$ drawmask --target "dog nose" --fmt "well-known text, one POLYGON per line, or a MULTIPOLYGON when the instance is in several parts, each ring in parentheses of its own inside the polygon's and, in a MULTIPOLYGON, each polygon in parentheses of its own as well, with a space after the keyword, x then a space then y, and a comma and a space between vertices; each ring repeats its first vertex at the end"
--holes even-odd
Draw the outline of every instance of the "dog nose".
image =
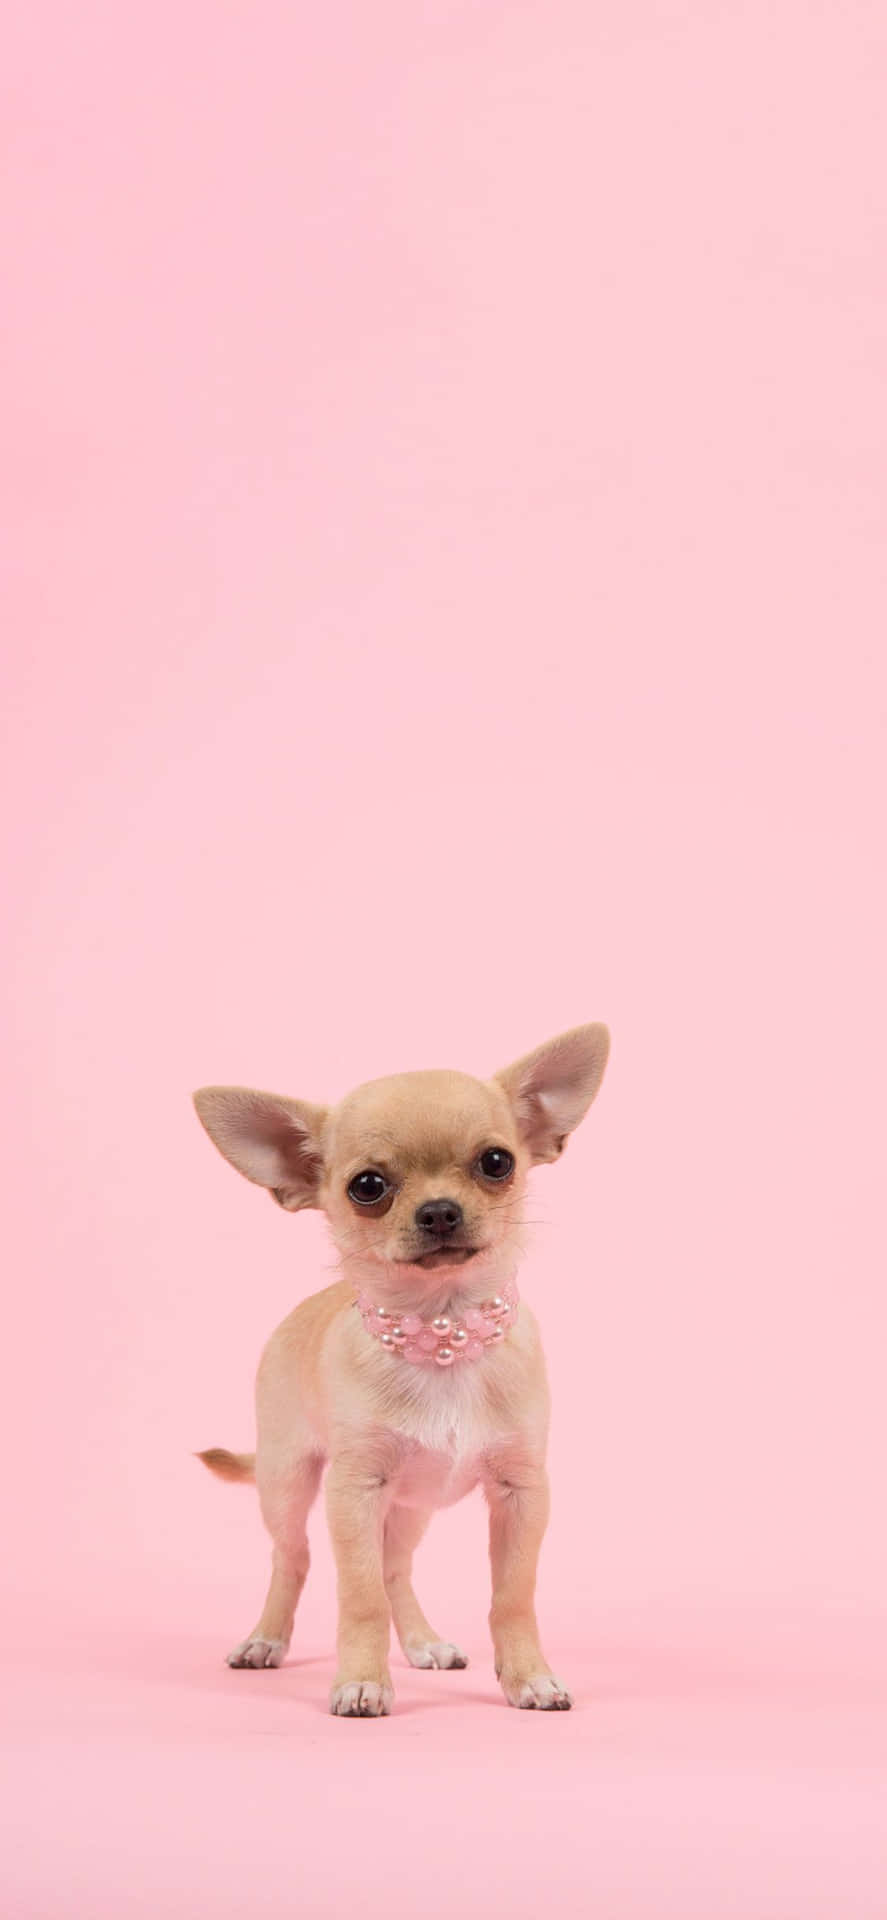
POLYGON ((415 1214, 415 1221, 418 1226, 429 1233, 445 1237, 453 1233, 463 1223, 463 1213, 460 1205, 449 1198, 445 1198, 426 1202, 418 1207, 415 1214))

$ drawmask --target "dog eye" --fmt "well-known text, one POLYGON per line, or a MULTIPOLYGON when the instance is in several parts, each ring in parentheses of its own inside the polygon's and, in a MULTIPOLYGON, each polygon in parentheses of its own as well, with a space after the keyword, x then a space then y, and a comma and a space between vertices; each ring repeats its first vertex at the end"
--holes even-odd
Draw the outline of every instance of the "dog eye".
POLYGON ((479 1162, 480 1171, 488 1178, 494 1180, 501 1180, 505 1178, 513 1171, 515 1163, 514 1157, 509 1151, 502 1149, 488 1149, 481 1156, 479 1162))
POLYGON ((354 1176, 347 1189, 349 1197, 359 1204, 368 1205, 379 1201, 388 1192, 388 1185, 382 1175, 372 1170, 365 1170, 354 1176))

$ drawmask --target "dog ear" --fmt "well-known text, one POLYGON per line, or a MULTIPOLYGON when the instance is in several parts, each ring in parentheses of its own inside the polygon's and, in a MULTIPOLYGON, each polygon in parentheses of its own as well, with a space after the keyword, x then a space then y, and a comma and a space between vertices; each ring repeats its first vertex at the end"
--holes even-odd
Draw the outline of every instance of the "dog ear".
POLYGON ((597 1023, 575 1028, 547 1042, 493 1077, 503 1087, 512 1105, 520 1135, 530 1151, 534 1163, 551 1162, 559 1156, 571 1131, 580 1123, 600 1087, 609 1052, 609 1033, 605 1025, 597 1023))
POLYGON ((216 1147, 235 1168, 248 1179, 269 1189, 277 1203, 290 1212, 319 1205, 318 1195, 323 1171, 321 1136, 327 1109, 301 1101, 247 1088, 211 1086, 200 1089, 192 1096, 198 1117, 216 1147))

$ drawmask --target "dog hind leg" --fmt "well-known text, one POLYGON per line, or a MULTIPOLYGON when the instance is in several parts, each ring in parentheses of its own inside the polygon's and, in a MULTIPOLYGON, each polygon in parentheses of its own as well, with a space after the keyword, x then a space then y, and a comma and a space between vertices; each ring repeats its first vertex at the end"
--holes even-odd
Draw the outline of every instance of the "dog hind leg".
POLYGON ((412 1586, 411 1577, 413 1554, 431 1518, 430 1512, 422 1509, 394 1506, 386 1518, 384 1540, 384 1578, 395 1627, 403 1652, 411 1665, 423 1668, 464 1668, 468 1659, 456 1645, 440 1639, 425 1617, 412 1586))
POLYGON ((234 1668, 268 1668, 280 1666, 288 1649, 292 1633, 294 1614, 308 1571, 310 1557, 306 1529, 308 1515, 319 1488, 324 1462, 322 1456, 310 1454, 265 1465, 260 1458, 256 1469, 262 1515, 272 1539, 272 1576, 262 1613, 252 1632, 227 1655, 227 1663, 234 1668))

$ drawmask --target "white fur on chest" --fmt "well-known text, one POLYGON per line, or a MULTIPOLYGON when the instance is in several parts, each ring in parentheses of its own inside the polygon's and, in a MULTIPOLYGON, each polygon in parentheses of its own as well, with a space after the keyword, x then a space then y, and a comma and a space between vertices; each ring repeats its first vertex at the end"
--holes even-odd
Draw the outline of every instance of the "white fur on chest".
POLYGON ((400 1381, 396 1405, 389 1410, 388 1430, 405 1444, 393 1481, 393 1498, 404 1505, 446 1506, 462 1498, 482 1477, 485 1454, 499 1434, 487 1403, 480 1363, 476 1368, 460 1367, 458 1374, 439 1375, 418 1367, 412 1379, 400 1381))

